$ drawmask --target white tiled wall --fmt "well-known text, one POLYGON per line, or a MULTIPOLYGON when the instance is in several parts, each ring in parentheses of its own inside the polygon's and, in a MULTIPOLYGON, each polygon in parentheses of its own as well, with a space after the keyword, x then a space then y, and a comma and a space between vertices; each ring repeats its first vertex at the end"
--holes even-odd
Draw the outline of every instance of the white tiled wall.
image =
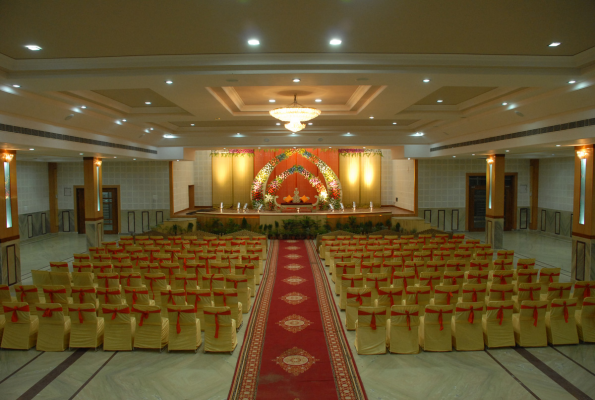
POLYGON ((167 161, 134 161, 126 162, 104 161, 102 165, 103 179, 103 185, 120 185, 121 207, 122 210, 134 210, 169 209, 169 167, 167 161))
POLYGON ((18 210, 19 214, 28 214, 45 211, 49 210, 49 187, 48 164, 41 162, 25 162, 17 161, 17 180, 18 210))
POLYGON ((391 205, 394 203, 393 192, 393 176, 392 159, 391 150, 383 149, 382 152, 383 157, 381 163, 381 205, 391 205))
POLYGON ((573 211, 574 171, 574 157, 565 157, 563 158, 539 159, 539 190, 538 207, 543 208, 564 211, 573 211))
MULTIPOLYGON (((418 165, 419 176, 418 185, 418 194, 419 208, 464 208, 466 191, 465 184, 466 173, 484 173, 486 169, 486 159, 421 159, 418 165)), ((517 207, 523 207, 529 206, 529 187, 530 183, 528 159, 507 159, 505 165, 505 172, 518 172, 518 192, 517 207), (523 191, 526 185, 527 190, 523 191)))
POLYGON ((61 210, 74 210, 75 193, 73 187, 75 185, 84 185, 84 177, 83 162, 78 162, 58 163, 57 175, 58 207, 61 210))
POLYGON ((176 212, 187 209, 189 205, 188 186, 194 184, 194 161, 180 161, 178 162, 173 162, 174 199, 174 204, 173 211, 176 212))
POLYGON ((210 150, 200 150, 195 152, 194 169, 195 201, 195 206, 212 206, 212 163, 210 154, 210 150))
POLYGON ((414 160, 392 160, 392 175, 393 181, 392 186, 393 190, 392 195, 392 199, 394 205, 407 210, 414 211, 414 160), (393 201, 398 197, 398 202, 393 201))

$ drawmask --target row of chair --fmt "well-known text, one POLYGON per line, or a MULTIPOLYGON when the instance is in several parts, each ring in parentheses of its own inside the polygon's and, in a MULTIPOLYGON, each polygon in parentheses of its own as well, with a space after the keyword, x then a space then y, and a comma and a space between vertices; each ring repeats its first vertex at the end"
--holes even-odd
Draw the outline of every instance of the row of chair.
POLYGON ((358 354, 383 354, 387 351, 399 354, 418 354, 421 347, 425 351, 452 351, 453 347, 459 351, 484 351, 484 345, 490 348, 521 346, 526 347, 538 347, 550 345, 578 344, 580 340, 586 342, 595 342, 595 297, 584 298, 582 309, 577 309, 577 299, 554 299, 549 310, 547 301, 523 301, 518 313, 513 313, 513 301, 491 301, 486 304, 482 302, 462 302, 455 305, 395 305, 390 307, 388 313, 384 307, 359 307, 355 324, 356 335, 355 344, 358 354))

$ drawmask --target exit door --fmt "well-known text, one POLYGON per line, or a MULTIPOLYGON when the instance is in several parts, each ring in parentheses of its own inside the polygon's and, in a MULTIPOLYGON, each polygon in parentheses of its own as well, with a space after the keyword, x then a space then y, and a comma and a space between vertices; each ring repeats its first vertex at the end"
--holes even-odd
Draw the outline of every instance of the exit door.
POLYGON ((117 189, 113 188, 103 188, 102 197, 103 202, 102 206, 104 223, 104 234, 117 234, 119 229, 118 224, 118 208, 117 193, 117 189))

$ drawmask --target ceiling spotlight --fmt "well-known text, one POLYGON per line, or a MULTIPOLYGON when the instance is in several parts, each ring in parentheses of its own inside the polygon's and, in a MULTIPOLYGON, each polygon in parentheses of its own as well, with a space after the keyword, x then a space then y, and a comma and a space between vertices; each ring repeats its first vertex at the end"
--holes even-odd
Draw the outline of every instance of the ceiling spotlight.
POLYGON ((116 120, 115 123, 120 125, 123 123, 119 120, 116 120))
POLYGON ((290 134, 294 135, 297 133, 293 132, 290 134))
POLYGON ((166 138, 171 139, 169 138, 174 138, 174 136, 170 134, 164 134, 163 137, 166 138))
POLYGON ((315 99, 315 102, 322 102, 322 100, 320 99, 315 99))
POLYGON ((502 105, 503 106, 505 106, 509 104, 507 102, 503 102, 502 105))
POLYGON ((370 116, 369 119, 374 119, 374 116, 370 116))
POLYGON ((152 126, 150 129, 149 127, 150 131, 151 131, 155 130, 154 129, 152 126))
POLYGON ((577 82, 575 80, 571 80, 567 82, 570 84, 573 84, 577 82))
POLYGON ((271 103, 275 103, 277 101, 273 99, 269 99, 270 104, 271 103))
POLYGON ((363 147, 364 150, 366 147, 363 147))
POLYGON ((132 159, 135 161, 136 161, 136 158, 132 159))
POLYGON ((475 154, 472 154, 472 156, 475 156, 475 154))
POLYGON ((511 150, 506 150, 506 152, 509 152, 511 150))
POLYGON ((40 46, 36 45, 26 45, 23 47, 25 47, 32 51, 38 51, 42 49, 40 46))
POLYGON ((453 156, 453 158, 456 158, 456 156, 453 156))
POLYGON ((189 125, 194 126, 196 125, 193 123, 189 125))
POLYGON ((258 39, 250 39, 249 41, 248 39, 248 44, 252 46, 256 46, 260 44, 260 43, 258 39))
POLYGON ((239 136, 242 134, 238 133, 236 134, 239 136))
POLYGON ((412 135, 413 136, 424 136, 424 133, 422 132, 417 132, 412 135))
POLYGON ((181 160, 176 160, 178 162, 181 160))
POLYGON ((309 127, 310 126, 314 124, 311 122, 308 123, 309 127))
POLYGON ((333 39, 331 39, 329 43, 331 45, 340 45, 342 42, 342 40, 335 38, 333 39))
POLYGON ((15 88, 20 88, 21 86, 17 84, 16 84, 11 85, 15 88))
POLYGON ((436 103, 441 103, 444 101, 440 99, 436 101, 438 102, 436 103))
POLYGON ((79 155, 84 155, 84 153, 79 153, 79 155))
POLYGON ((559 145, 556 145, 556 147, 560 147, 562 145, 557 144, 559 145))
POLYGON ((333 147, 329 146, 329 149, 333 147))
POLYGON ((424 79, 423 80, 424 83, 429 83, 430 81, 430 79, 426 79, 428 78, 424 79))
POLYGON ((32 151, 36 150, 33 148, 28 149, 31 151, 32 151))
POLYGON ((169 85, 173 84, 173 81, 171 80, 166 80, 165 83, 169 85))
POLYGON ((560 45, 562 43, 560 42, 553 42, 551 43, 550 43, 548 47, 556 47, 560 45))
POLYGON ((152 103, 149 101, 145 101, 146 106, 147 105, 151 105, 152 103))
POLYGON ((84 105, 83 105, 79 108, 85 109, 88 107, 84 105))
POLYGON ((118 157, 114 156, 113 159, 114 157, 114 159, 118 157))
POLYGON ((350 131, 349 133, 348 131, 346 135, 351 135, 350 131))
POLYGON ((280 126, 282 124, 280 123, 276 123, 277 126, 280 126))
POLYGON ((294 78, 293 81, 295 83, 297 83, 301 81, 299 78, 294 78))
POLYGON ((127 120, 126 119, 122 119, 122 122, 127 122, 127 120))
POLYGON ((391 124, 396 125, 397 125, 397 122, 394 122, 391 124))
POLYGON ((410 160, 410 158, 407 159, 410 160))

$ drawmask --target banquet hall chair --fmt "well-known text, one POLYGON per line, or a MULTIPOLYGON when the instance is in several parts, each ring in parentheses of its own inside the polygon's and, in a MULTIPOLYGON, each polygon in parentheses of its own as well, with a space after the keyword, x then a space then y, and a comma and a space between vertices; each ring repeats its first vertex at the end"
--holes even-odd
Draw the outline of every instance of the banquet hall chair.
POLYGON ((7 302, 2 305, 4 313, 5 324, 0 347, 7 349, 27 350, 35 346, 37 341, 39 325, 39 320, 38 316, 30 314, 30 305, 25 302, 7 302))
POLYGON ((425 306, 430 303, 430 298, 431 292, 429 287, 425 286, 420 287, 416 286, 408 286, 404 291, 402 303, 404 305, 411 305, 415 304, 420 306, 419 312, 421 318, 425 312, 425 306))
POLYGON ((595 281, 579 281, 575 282, 574 289, 571 297, 577 299, 577 309, 582 308, 582 304, 585 299, 592 296, 595 296, 595 281))
POLYGON ((511 300, 514 293, 512 284, 497 284, 493 283, 489 289, 489 296, 487 301, 504 301, 511 300))
POLYGON ((523 301, 537 301, 541 300, 540 295, 541 288, 541 284, 536 282, 537 283, 524 283, 520 284, 518 290, 517 295, 512 297, 512 299, 514 302, 514 312, 516 313, 520 312, 520 307, 523 301))
POLYGON ((540 268, 539 273, 538 282, 540 282, 542 286, 541 294, 547 294, 548 287, 551 283, 555 283, 559 282, 561 268, 540 268))
POLYGON ((232 317, 231 309, 228 307, 204 307, 205 325, 205 343, 204 352, 233 352, 237 345, 236 326, 236 322, 232 317))
POLYGON ((434 297, 430 299, 430 305, 455 305, 458 301, 460 289, 459 285, 440 285, 435 288, 434 297))
POLYGON ((68 306, 71 325, 69 348, 92 348, 96 349, 103 344, 105 324, 103 317, 97 317, 97 311, 95 305, 88 303, 82 304, 74 304, 68 306))
POLYGON ((595 343, 595 297, 588 297, 583 299, 582 309, 575 311, 575 317, 579 336, 579 340, 590 343, 595 343))
POLYGON ((212 295, 211 291, 207 289, 188 290, 186 300, 188 305, 193 305, 196 313, 197 319, 199 319, 201 324, 201 331, 205 331, 204 308, 213 306, 212 295))
POLYGON ((14 285, 16 297, 17 302, 26 302, 30 307, 29 311, 31 315, 37 315, 37 312, 34 306, 39 303, 45 303, 45 297, 43 296, 40 297, 40 291, 35 285, 18 285, 14 285))
POLYGON ((513 314, 512 319, 516 344, 522 347, 543 347, 547 346, 547 338, 545 322, 545 316, 547 309, 548 301, 528 301, 526 300, 521 303, 519 314, 513 314))
POLYGON ((396 305, 391 308, 391 313, 390 318, 387 322, 387 344, 390 352, 400 354, 418 354, 420 349, 419 340, 419 328, 420 322, 418 305, 396 305))
POLYGON ((127 304, 131 306, 136 305, 150 305, 155 306, 155 301, 150 298, 149 290, 145 287, 130 287, 126 286, 123 288, 126 301, 126 305, 127 304))
POLYGON ((426 305, 424 316, 420 316, 420 322, 419 335, 420 345, 424 351, 435 351, 439 352, 452 351, 452 332, 451 328, 453 309, 453 305, 426 305))
POLYGON ((240 328, 243 322, 243 304, 239 300, 238 289, 217 289, 213 291, 213 302, 216 307, 228 307, 231 309, 232 317, 236 322, 236 329, 240 328))
POLYGON ((474 284, 466 283, 463 284, 462 293, 459 298, 459 302, 468 302, 472 303, 479 302, 483 302, 485 305, 486 291, 486 283, 478 284, 474 284))
POLYGON ((482 324, 485 344, 488 348, 511 347, 515 347, 515 339, 512 321, 513 309, 513 300, 506 301, 490 301, 487 303, 486 312, 482 317, 482 324))
POLYGON ((248 285, 248 278, 244 275, 227 275, 225 285, 226 283, 226 289, 236 289, 238 293, 238 299, 242 304, 242 313, 246 314, 249 312, 251 305, 251 291, 248 285))
POLYGON ((52 284, 50 273, 49 271, 37 270, 31 270, 33 285, 37 287, 40 291, 41 290, 43 286, 50 285, 52 284))
POLYGON ((101 306, 105 322, 104 339, 104 344, 103 349, 107 351, 129 351, 133 350, 136 327, 136 319, 131 315, 129 306, 124 304, 117 305, 115 304, 105 304, 101 306))
POLYGON ((160 273, 146 273, 143 278, 145 286, 149 289, 149 293, 152 300, 155 300, 155 305, 161 305, 161 291, 166 290, 170 290, 171 286, 167 282, 167 278, 164 274, 160 273))
POLYGON ((382 354, 386 354, 386 325, 387 317, 385 307, 360 307, 358 310, 358 318, 355 324, 356 335, 355 338, 355 346, 357 353, 363 355, 382 354))
POLYGON ((131 311, 135 318, 136 322, 134 344, 134 348, 159 349, 160 351, 168 344, 169 338, 169 322, 168 318, 162 318, 160 306, 136 304, 131 307, 131 311))
POLYGON ((365 306, 369 307, 373 305, 372 298, 372 288, 364 287, 353 287, 355 288, 348 287, 346 295, 346 330, 355 330, 355 324, 357 320, 358 316, 358 310, 360 306, 365 306))
POLYGON ((90 286, 72 286, 72 304, 93 304, 96 309, 99 305, 97 297, 97 288, 90 286))
POLYGON ((453 345, 457 351, 480 351, 484 350, 484 341, 482 324, 482 320, 485 304, 484 302, 460 302, 455 305, 455 312, 452 318, 452 339, 453 345))
POLYGON ((72 287, 79 286, 91 286, 96 287, 97 284, 94 283, 94 279, 93 274, 92 272, 73 272, 72 275, 72 280, 73 278, 72 285, 71 289, 72 291, 72 287))
MULTIPOLYGON (((61 285, 48 285, 43 287, 43 290, 45 299, 45 303, 63 304, 64 308, 63 313, 68 316, 67 306, 74 303, 72 297, 68 296, 68 293, 65 287, 61 285)), ((39 310, 36 311, 39 312, 39 310)))
POLYGON ((160 293, 161 300, 160 304, 162 312, 162 315, 165 319, 167 316, 167 307, 170 305, 186 305, 186 292, 182 289, 173 289, 169 290, 161 290, 160 293))
POLYGON ((404 288, 400 287, 395 288, 391 287, 380 287, 378 290, 378 297, 373 304, 374 307, 384 307, 386 310, 387 318, 390 318, 390 311, 392 306, 397 305, 401 305, 404 291, 404 288))
POLYGON ((360 288, 364 287, 364 279, 363 274, 343 274, 341 278, 341 284, 342 286, 340 294, 340 309, 345 311, 347 303, 347 288, 360 288))
POLYGON ((36 304, 39 321, 39 326, 36 349, 39 351, 56 352, 66 351, 70 340, 71 326, 71 321, 69 317, 64 315, 63 305, 58 303, 36 304))
POLYGON ((555 345, 579 344, 579 339, 575 314, 577 307, 578 299, 553 299, 550 304, 550 309, 545 316, 545 321, 548 343, 555 345))

